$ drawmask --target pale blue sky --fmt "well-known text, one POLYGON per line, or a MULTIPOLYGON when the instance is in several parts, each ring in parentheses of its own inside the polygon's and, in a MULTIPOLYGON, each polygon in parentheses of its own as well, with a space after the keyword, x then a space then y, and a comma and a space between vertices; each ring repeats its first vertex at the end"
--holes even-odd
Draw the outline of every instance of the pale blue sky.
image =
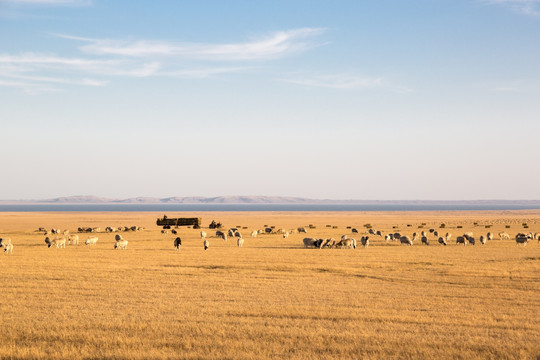
POLYGON ((540 145, 540 0, 318 1, 131 1, 79 0, 0 0, 0 164, 2 175, 0 199, 41 198, 74 195, 92 195, 112 197, 153 196, 277 195, 343 199, 540 199, 540 145))

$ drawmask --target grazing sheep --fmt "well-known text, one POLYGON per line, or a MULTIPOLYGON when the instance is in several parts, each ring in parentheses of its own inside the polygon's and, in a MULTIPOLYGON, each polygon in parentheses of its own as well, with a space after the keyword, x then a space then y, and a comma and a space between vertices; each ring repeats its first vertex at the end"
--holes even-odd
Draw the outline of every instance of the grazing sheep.
POLYGON ((462 236, 457 236, 456 239, 456 245, 459 244, 463 244, 465 246, 467 242, 467 241, 466 237, 462 236))
POLYGON ((366 248, 369 246, 369 236, 365 236, 361 237, 361 245, 366 248))
POLYGON ((368 229, 367 233, 371 235, 375 235, 376 234, 374 230, 372 229, 368 229))
POLYGON ((486 236, 486 240, 491 240, 489 241, 493 240, 493 234, 490 232, 488 232, 486 236))
POLYGON ((445 236, 445 240, 448 241, 451 239, 452 235, 452 234, 447 232, 445 236))
POLYGON ((354 247, 354 242, 356 242, 352 240, 355 240, 351 238, 347 238, 349 239, 341 240, 336 244, 336 247, 347 248, 353 249, 354 247))
POLYGON ((399 239, 401 238, 401 234, 397 232, 393 234, 394 239, 399 239))
POLYGON ((4 247, 4 250, 5 254, 12 254, 13 250, 13 245, 11 242, 11 238, 0 238, 0 247, 4 247))
POLYGON ((68 236, 68 244, 75 245, 79 245, 79 236, 75 234, 73 234, 68 236))
POLYGON ((427 233, 425 231, 421 231, 421 236, 423 237, 427 237, 427 233))
POLYGON ((200 232, 201 239, 205 239, 207 235, 207 233, 203 231, 200 232))
POLYGON ((429 228, 429 233, 434 233, 435 231, 435 229, 431 228, 430 230, 429 228))
POLYGON ((376 231, 376 235, 382 237, 383 236, 381 232, 382 231, 376 231))
POLYGON ((63 236, 60 237, 54 237, 56 238, 52 240, 51 245, 55 245, 57 249, 58 248, 65 248, 66 246, 67 239, 63 236))
POLYGON ((446 238, 440 237, 438 239, 438 243, 445 246, 447 245, 447 243, 445 239, 446 238))
POLYGON ((388 234, 384 237, 386 242, 391 241, 393 241, 394 240, 393 235, 394 234, 388 234))
POLYGON ((87 238, 85 242, 85 245, 96 245, 97 241, 98 241, 98 237, 92 236, 91 236, 87 238))
POLYGON ((252 232, 251 235, 252 238, 256 238, 258 234, 258 231, 256 230, 252 232))
POLYGON ((358 230, 356 228, 352 228, 351 231, 353 233, 358 233, 358 230))
POLYGON ((479 239, 479 240, 481 244, 481 245, 485 245, 486 243, 487 235, 485 238, 482 234, 479 239))
POLYGON ((243 237, 241 233, 239 231, 235 231, 234 236, 240 238, 242 238, 243 237))
POLYGON ((273 233, 274 232, 272 228, 271 227, 267 227, 264 229, 264 233, 269 234, 273 233))
POLYGON ((205 250, 207 250, 209 247, 209 242, 206 238, 203 243, 204 249, 205 250))
POLYGON ((237 246, 239 247, 243 247, 244 241, 245 240, 241 237, 239 238, 238 238, 237 242, 237 246))
POLYGON ((530 238, 528 235, 522 233, 518 233, 515 238, 516 244, 516 245, 523 244, 523 246, 526 246, 530 238))
POLYGON ((118 234, 116 234, 115 237, 115 241, 119 241, 123 240, 123 239, 122 235, 118 234))
POLYGON ((283 238, 288 238, 289 236, 289 232, 287 231, 286 230, 283 234, 283 238))
POLYGON ((231 229, 229 229, 227 235, 230 237, 234 237, 235 230, 231 229))
POLYGON ((314 247, 316 242, 316 240, 312 238, 305 238, 304 237, 303 242, 305 248, 310 247, 314 247))
POLYGON ((406 245, 412 246, 413 245, 413 241, 407 236, 401 236, 400 238, 399 236, 400 244, 401 246, 406 245))
POLYGON ((127 248, 128 242, 129 241, 121 239, 123 240, 118 240, 115 242, 114 249, 121 249, 126 250, 127 248))
POLYGON ((216 237, 223 238, 223 236, 226 234, 223 232, 218 230, 217 232, 216 230, 216 237))
POLYGON ((474 246, 475 244, 475 238, 473 237, 468 237, 466 238, 469 243, 470 244, 474 246))
POLYGON ((181 247, 181 239, 180 237, 176 237, 176 239, 174 241, 174 246, 176 251, 179 251, 181 247))
POLYGON ((306 229, 304 227, 300 227, 297 229, 298 233, 307 233, 306 229))
POLYGON ((433 234, 435 237, 438 237, 439 235, 438 231, 434 231, 433 234))
POLYGON ((474 236, 473 232, 467 232, 463 234, 463 236, 468 237, 472 237, 474 236))
POLYGON ((171 232, 172 234, 177 235, 178 233, 178 231, 174 229, 172 229, 171 232))
POLYGON ((70 232, 68 232, 70 231, 66 229, 63 231, 63 235, 66 236, 68 236, 70 232))
POLYGON ((428 240, 427 236, 422 236, 421 239, 421 243, 427 245, 429 245, 429 238, 428 240))
POLYGON ((504 232, 500 232, 499 234, 498 232, 498 235, 501 241, 502 240, 510 240, 510 235, 508 233, 504 232))
POLYGON ((322 246, 320 247, 329 247, 332 245, 330 244, 333 240, 335 244, 335 240, 332 238, 328 238, 330 239, 326 239, 326 240, 322 246))

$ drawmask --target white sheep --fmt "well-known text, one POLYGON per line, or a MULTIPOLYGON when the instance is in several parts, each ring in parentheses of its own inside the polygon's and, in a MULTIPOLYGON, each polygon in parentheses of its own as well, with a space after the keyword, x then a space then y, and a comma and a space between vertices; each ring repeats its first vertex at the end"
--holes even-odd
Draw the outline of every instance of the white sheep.
POLYGON ((256 230, 252 232, 251 231, 251 236, 252 238, 256 238, 258 234, 258 231, 256 230))
POLYGON ((206 239, 207 233, 203 231, 200 232, 201 239, 206 239))
POLYGON ((127 249, 128 241, 123 239, 119 240, 118 239, 115 243, 114 248, 115 249, 121 250, 119 249, 125 250, 127 249))
POLYGON ((91 236, 87 238, 85 242, 85 245, 96 245, 97 241, 98 241, 98 237, 94 236, 91 236))
POLYGON ((206 238, 203 243, 204 249, 205 250, 207 250, 209 247, 209 242, 206 238))
POLYGON ((244 241, 245 240, 241 237, 239 238, 238 238, 237 242, 237 246, 239 247, 243 247, 244 241))

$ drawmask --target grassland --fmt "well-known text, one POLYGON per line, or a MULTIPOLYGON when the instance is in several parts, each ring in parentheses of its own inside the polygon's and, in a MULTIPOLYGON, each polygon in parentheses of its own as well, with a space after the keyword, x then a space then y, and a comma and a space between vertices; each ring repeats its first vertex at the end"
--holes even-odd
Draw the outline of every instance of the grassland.
POLYGON ((224 241, 210 236, 210 250, 204 251, 198 230, 181 228, 182 250, 176 253, 172 246, 174 235, 163 235, 155 224, 157 213, 0 213, 0 236, 10 236, 15 246, 13 256, 0 254, 0 359, 39 358, 94 358, 139 359, 162 358, 211 359, 354 359, 359 358, 540 359, 540 245, 536 240, 523 247, 512 241, 493 240, 484 246, 457 246, 453 241, 445 248, 432 239, 432 245, 405 247, 373 237, 368 249, 304 249, 301 244, 304 234, 295 234, 285 240, 279 235, 265 235, 251 240, 249 233, 266 225, 288 229, 313 224, 317 229, 308 229, 310 237, 337 237, 350 232, 345 226, 361 227, 367 223, 384 232, 398 230, 406 234, 432 227, 438 229, 442 222, 454 236, 468 230, 479 234, 507 230, 511 235, 523 230, 522 223, 530 225, 526 231, 540 232, 540 212, 536 211, 497 212, 329 213, 172 213, 168 216, 201 216, 206 226, 212 219, 220 220, 228 227, 240 225, 246 241, 243 248, 237 248, 234 240, 224 241), (110 226, 137 225, 146 227, 145 231, 122 233, 129 242, 127 251, 113 250, 114 234, 100 234, 96 247, 84 246, 85 234, 81 234, 82 244, 64 249, 47 248, 37 227, 69 229, 73 232, 78 226, 110 226))

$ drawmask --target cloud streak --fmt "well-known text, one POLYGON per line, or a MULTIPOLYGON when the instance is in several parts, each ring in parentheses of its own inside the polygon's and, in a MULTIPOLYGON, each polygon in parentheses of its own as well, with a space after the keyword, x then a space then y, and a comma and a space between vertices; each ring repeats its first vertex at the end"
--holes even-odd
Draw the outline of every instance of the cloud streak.
POLYGON ((489 5, 494 5, 505 6, 510 8, 515 11, 531 16, 535 16, 536 17, 540 16, 540 0, 480 0, 480 2, 489 5))
POLYGON ((111 39, 95 39, 63 35, 57 35, 63 38, 86 42, 90 44, 78 46, 80 50, 85 53, 99 56, 110 55, 139 58, 151 57, 189 59, 212 61, 248 61, 269 60, 297 54, 319 45, 311 40, 326 31, 321 28, 302 28, 291 30, 275 32, 246 42, 222 44, 189 43, 149 40, 130 41, 111 39))

